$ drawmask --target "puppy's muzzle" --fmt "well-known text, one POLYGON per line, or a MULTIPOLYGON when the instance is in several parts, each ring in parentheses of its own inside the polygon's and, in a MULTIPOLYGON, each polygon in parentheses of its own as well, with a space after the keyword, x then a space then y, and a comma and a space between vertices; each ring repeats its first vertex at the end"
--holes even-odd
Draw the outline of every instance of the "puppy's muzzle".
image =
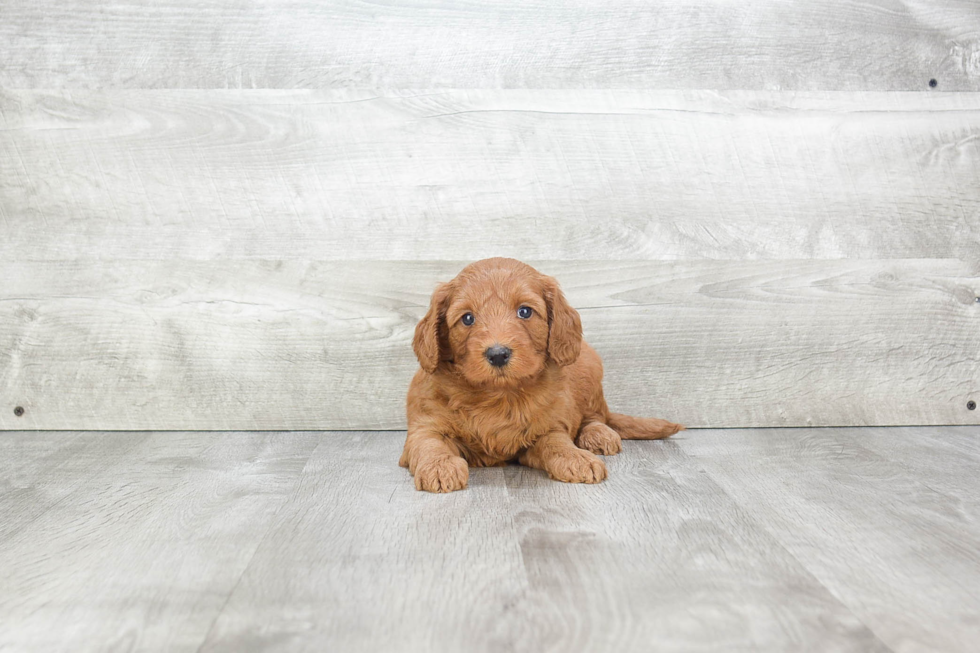
POLYGON ((492 366, 497 367, 504 367, 509 361, 512 354, 512 350, 502 345, 497 344, 490 347, 485 350, 485 357, 492 366))

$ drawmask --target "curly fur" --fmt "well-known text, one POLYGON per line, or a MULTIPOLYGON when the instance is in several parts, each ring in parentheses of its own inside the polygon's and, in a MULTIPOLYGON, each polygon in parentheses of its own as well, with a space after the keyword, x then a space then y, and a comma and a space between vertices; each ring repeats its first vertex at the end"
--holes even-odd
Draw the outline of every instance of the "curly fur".
POLYGON ((660 419, 630 417, 609 412, 602 391, 602 363, 597 353, 583 340, 580 316, 567 302, 557 281, 514 259, 494 258, 470 264, 452 281, 438 285, 432 296, 429 311, 417 325, 412 345, 421 367, 411 382, 407 400, 408 432, 400 463, 414 474, 416 489, 445 493, 467 487, 469 467, 501 465, 513 460, 546 471, 552 478, 568 482, 597 483, 606 478, 605 464, 595 454, 616 455, 621 449, 620 439, 660 439, 678 432, 685 427, 660 419), (483 353, 494 344, 511 348, 511 358, 504 367, 492 367, 483 353), (529 319, 520 319, 517 312, 522 305, 533 309, 529 319), (472 313, 476 320, 469 327, 461 321, 464 314, 472 313))

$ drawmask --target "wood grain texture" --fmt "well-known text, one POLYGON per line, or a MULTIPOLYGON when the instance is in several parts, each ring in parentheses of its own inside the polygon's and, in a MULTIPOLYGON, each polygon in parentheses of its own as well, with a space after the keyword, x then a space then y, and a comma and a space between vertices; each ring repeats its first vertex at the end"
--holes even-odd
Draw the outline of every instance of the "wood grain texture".
POLYGON ((968 516, 974 523, 980 523, 980 496, 975 492, 980 460, 980 438, 976 428, 965 426, 927 429, 912 427, 893 428, 843 429, 832 433, 839 438, 851 438, 859 443, 862 448, 868 450, 899 467, 902 473, 911 478, 927 479, 930 487, 951 498, 956 507, 956 511, 968 516), (923 448, 928 448, 928 455, 923 455, 923 448))
POLYGON ((520 549, 507 508, 507 491, 502 474, 472 478, 468 489, 439 502, 416 490, 407 471, 396 465, 405 434, 324 434, 305 469, 292 501, 278 515, 213 627, 201 651, 234 651, 280 650, 301 651, 349 650, 370 641, 374 650, 473 650, 475 632, 492 632, 501 606, 515 603, 527 584, 520 549))
POLYGON ((975 461, 971 469, 936 464, 949 457, 943 449, 946 429, 875 430, 873 439, 905 451, 910 459, 898 461, 893 453, 883 456, 863 446, 864 429, 787 431, 706 431, 693 434, 680 444, 752 518, 758 521, 893 651, 975 651, 980 579, 980 514, 977 503, 976 443, 980 432, 974 428, 956 432, 965 441, 975 461), (966 500, 958 494, 965 488, 972 497, 966 500), (920 624, 931 624, 925 632, 920 624))
POLYGON ((475 260, 499 253, 530 260, 890 258, 980 258, 980 93, 789 93, 678 91, 417 91, 412 93, 176 90, 99 92, 0 91, 0 259, 216 258, 444 260, 475 260))
MULTIPOLYGON (((409 342, 436 282, 452 278, 464 263, 351 261, 119 261, 0 261, 0 428, 73 429, 311 429, 404 428, 404 394, 417 365, 409 342), (13 415, 16 404, 27 409, 22 417, 13 415)), ((966 402, 980 398, 980 268, 954 259, 843 261, 540 262, 536 267, 558 278, 583 320, 585 336, 605 359, 605 392, 614 411, 662 416, 694 426, 848 425, 980 423, 980 411, 967 411, 966 402)))
POLYGON ((416 491, 407 471, 395 466, 404 437, 402 433, 331 436, 322 438, 289 505, 282 510, 215 623, 200 651, 543 651, 596 651, 803 650, 819 642, 822 650, 885 651, 879 640, 691 463, 677 445, 645 443, 609 460, 610 480, 594 488, 550 482, 542 472, 517 467, 474 470, 468 490, 441 497, 416 491))
POLYGON ((203 439, 199 434, 178 433, 56 434, 67 441, 66 446, 36 458, 37 448, 21 444, 36 435, 20 432, 0 434, 0 459, 14 467, 49 467, 26 488, 0 494, 4 519, 11 504, 15 515, 32 511, 37 493, 62 497, 15 532, 0 532, 0 615, 0 649, 7 651, 193 651, 199 646, 270 524, 271 517, 287 498, 316 441, 310 434, 212 434, 203 439), (115 453, 112 465, 81 466, 105 449, 115 453), (87 440, 80 452, 76 450, 80 439, 87 440))
POLYGON ((405 433, 221 433, 204 438, 188 433, 0 433, 0 464, 5 472, 23 468, 38 494, 0 486, 0 517, 27 513, 40 495, 63 497, 17 531, 0 533, 0 649, 10 652, 136 650, 199 651, 596 651, 973 651, 980 605, 980 523, 978 519, 980 428, 964 427, 687 431, 665 442, 625 442, 623 454, 607 459, 610 479, 594 487, 551 482, 539 471, 516 467, 473 470, 467 491, 439 496, 416 492, 408 472, 396 464, 405 433), (114 463, 95 470, 72 459, 94 460, 98 451, 113 452, 114 463))
POLYGON ((926 90, 929 78, 937 78, 946 90, 980 89, 980 10, 971 0, 906 0, 902 2, 848 0, 734 3, 721 0, 646 3, 634 1, 562 0, 398 3, 320 2, 313 0, 226 3, 215 0, 177 0, 164 5, 132 0, 98 6, 79 0, 5 0, 0 10, 0 87, 137 88, 367 88, 673 88, 866 90, 926 90))
POLYGON ((125 437, 106 438, 102 433, 33 432, 29 435, 16 431, 0 432, 0 450, 4 454, 0 458, 0 544, 49 510, 71 496, 85 483, 104 474, 122 461, 128 461, 149 436, 142 433, 132 433, 125 437))

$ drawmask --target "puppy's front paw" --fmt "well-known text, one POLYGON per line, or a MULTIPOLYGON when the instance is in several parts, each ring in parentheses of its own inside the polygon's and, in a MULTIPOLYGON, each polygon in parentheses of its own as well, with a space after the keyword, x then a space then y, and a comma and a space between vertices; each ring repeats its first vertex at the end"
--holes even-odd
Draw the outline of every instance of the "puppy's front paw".
POLYGON ((465 460, 458 456, 449 456, 425 461, 417 465, 414 474, 416 489, 437 493, 446 493, 466 488, 468 481, 468 466, 465 460))
POLYGON ((573 483, 599 483, 607 477, 607 471, 604 463, 593 453, 579 449, 565 452, 550 460, 547 469, 550 477, 556 480, 573 483))
POLYGON ((600 455, 615 455, 621 452, 621 439, 619 434, 605 424, 594 422, 582 427, 575 442, 576 446, 600 455))

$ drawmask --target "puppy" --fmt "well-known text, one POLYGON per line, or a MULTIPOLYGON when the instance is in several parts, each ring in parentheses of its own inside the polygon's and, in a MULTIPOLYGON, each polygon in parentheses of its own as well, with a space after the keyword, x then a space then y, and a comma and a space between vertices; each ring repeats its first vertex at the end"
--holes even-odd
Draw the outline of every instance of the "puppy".
POLYGON ((407 399, 408 434, 399 465, 410 468, 417 490, 450 492, 467 487, 469 467, 498 466, 517 459, 521 464, 546 471, 552 479, 575 483, 598 483, 607 477, 606 467, 596 454, 615 455, 621 451, 621 439, 660 439, 682 430, 683 426, 655 418, 637 418, 609 412, 601 386, 603 372, 600 357, 582 338, 580 316, 567 302, 556 280, 514 259, 492 258, 468 265, 454 280, 437 286, 428 311, 416 328, 412 345, 421 367, 412 380, 407 399))

